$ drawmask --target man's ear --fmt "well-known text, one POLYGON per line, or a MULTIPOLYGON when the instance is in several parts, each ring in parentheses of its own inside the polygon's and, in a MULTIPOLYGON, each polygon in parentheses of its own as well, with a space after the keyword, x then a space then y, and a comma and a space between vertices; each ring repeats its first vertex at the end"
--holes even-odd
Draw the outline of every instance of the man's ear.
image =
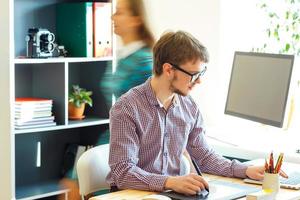
POLYGON ((164 63, 162 67, 163 69, 163 73, 168 76, 168 77, 172 75, 173 68, 172 70, 172 65, 168 63, 164 63))

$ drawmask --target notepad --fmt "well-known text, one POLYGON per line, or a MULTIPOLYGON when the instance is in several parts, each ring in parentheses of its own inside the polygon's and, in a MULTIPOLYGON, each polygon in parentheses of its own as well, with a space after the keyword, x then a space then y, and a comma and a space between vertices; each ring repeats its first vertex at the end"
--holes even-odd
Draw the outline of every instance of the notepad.
MULTIPOLYGON (((209 189, 210 193, 208 197, 204 199, 208 200, 223 200, 234 199, 244 197, 248 194, 259 191, 260 189, 256 187, 241 184, 228 182, 219 180, 214 180, 209 182, 209 189)), ((164 192, 160 194, 170 197, 174 199, 187 200, 199 200, 203 199, 199 196, 188 196, 171 191, 169 192, 164 192)))

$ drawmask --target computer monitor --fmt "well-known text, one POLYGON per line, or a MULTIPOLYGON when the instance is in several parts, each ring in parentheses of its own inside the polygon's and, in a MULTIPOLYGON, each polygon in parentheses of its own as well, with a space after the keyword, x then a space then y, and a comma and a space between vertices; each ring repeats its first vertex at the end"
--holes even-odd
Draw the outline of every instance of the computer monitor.
POLYGON ((233 115, 234 116, 247 119, 269 125, 275 126, 281 128, 283 126, 286 107, 287 102, 292 71, 294 60, 294 55, 267 54, 265 53, 243 52, 235 52, 231 74, 225 109, 225 114, 233 115))

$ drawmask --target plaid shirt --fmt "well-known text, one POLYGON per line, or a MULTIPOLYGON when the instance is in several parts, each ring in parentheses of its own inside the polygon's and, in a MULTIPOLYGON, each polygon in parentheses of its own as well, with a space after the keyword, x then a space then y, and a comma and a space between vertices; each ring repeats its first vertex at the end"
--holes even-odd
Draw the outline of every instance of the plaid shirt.
POLYGON ((196 161, 202 172, 227 176, 244 178, 247 166, 235 160, 231 161, 215 153, 208 145, 205 138, 203 127, 203 120, 200 112, 196 104, 190 96, 185 96, 176 95, 171 105, 167 111, 161 106, 154 93, 150 85, 151 77, 145 83, 132 89, 120 98, 112 108, 110 112, 110 150, 109 163, 111 171, 107 178, 110 185, 116 186, 120 189, 125 189, 130 188, 144 190, 163 191, 165 182, 168 176, 175 176, 180 175, 180 162, 185 148, 196 161))

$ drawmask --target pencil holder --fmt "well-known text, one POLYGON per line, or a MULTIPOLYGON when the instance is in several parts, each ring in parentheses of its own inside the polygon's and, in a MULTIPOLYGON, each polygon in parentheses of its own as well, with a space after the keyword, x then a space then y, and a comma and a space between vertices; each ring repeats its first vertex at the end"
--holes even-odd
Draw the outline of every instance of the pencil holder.
POLYGON ((272 173, 265 173, 264 176, 262 188, 265 189, 271 189, 274 193, 278 193, 278 192, 280 188, 279 175, 277 172, 276 174, 272 173))

